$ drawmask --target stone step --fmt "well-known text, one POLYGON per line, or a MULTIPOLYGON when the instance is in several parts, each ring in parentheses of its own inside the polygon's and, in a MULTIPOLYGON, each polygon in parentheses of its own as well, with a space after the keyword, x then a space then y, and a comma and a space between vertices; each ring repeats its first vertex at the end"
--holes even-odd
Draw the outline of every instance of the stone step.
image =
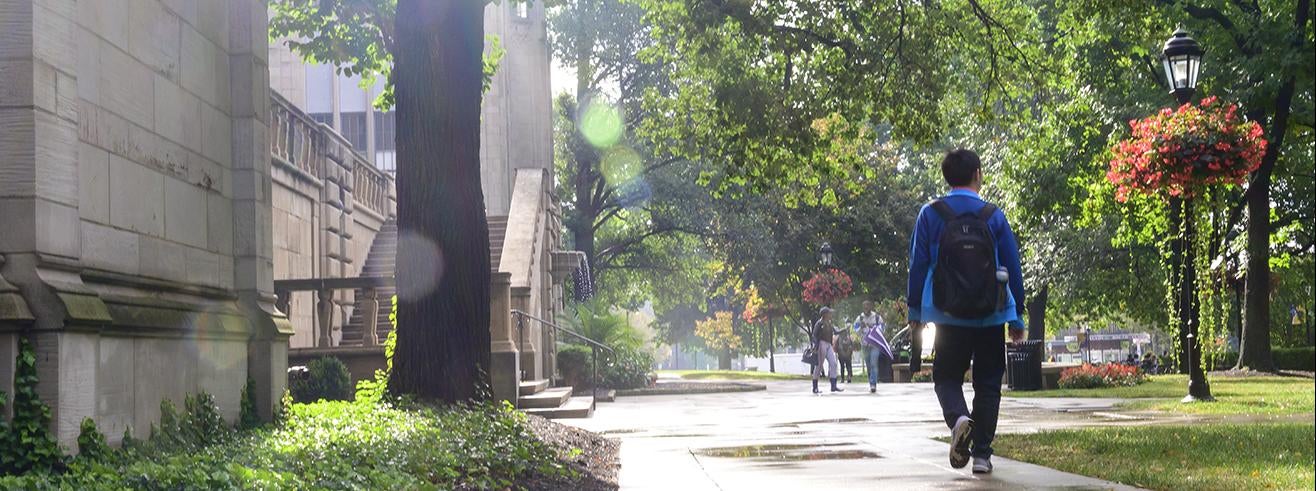
POLYGON ((523 381, 519 382, 519 394, 522 396, 526 396, 540 393, 547 389, 549 384, 549 380, 545 379, 539 380, 523 381))
POLYGON ((556 408, 561 406, 571 398, 572 392, 572 388, 568 387, 559 387, 555 388, 551 388, 535 394, 519 397, 519 407, 527 409, 535 409, 556 408))
POLYGON ((593 407, 589 396, 583 397, 571 397, 566 403, 561 406, 552 408, 544 408, 524 409, 524 412, 551 419, 578 418, 587 418, 591 416, 593 412, 593 407))

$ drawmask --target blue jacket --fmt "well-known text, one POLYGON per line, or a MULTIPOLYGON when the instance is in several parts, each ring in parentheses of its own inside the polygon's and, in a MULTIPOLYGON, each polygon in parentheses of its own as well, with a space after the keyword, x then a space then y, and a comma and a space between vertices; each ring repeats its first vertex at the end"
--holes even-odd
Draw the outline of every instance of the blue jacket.
MULTIPOLYGON (((1006 268, 1009 275, 1006 303, 1003 310, 982 319, 962 319, 952 317, 938 310, 932 303, 932 279, 939 247, 938 243, 944 224, 939 214, 928 205, 924 205, 920 211, 911 242, 909 280, 907 294, 910 321, 973 327, 996 327, 1009 323, 1012 328, 1023 329, 1023 308, 1024 290, 1017 241, 1003 212, 998 209, 988 221, 988 226, 995 237, 998 265, 1006 268)), ((954 189, 942 198, 957 214, 976 212, 986 204, 975 192, 965 189, 954 189)))

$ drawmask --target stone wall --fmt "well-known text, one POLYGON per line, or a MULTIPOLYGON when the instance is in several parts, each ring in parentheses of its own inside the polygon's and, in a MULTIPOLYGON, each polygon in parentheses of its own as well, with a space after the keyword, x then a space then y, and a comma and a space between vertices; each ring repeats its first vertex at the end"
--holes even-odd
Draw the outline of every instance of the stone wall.
MULTIPOLYGON (((341 136, 325 125, 317 123, 290 102, 275 93, 271 115, 274 121, 272 157, 274 274, 275 280, 358 277, 376 235, 388 217, 396 213, 396 192, 392 177, 376 169, 341 136)), ((314 347, 319 336, 315 329, 315 292, 292 292, 287 312, 294 328, 290 348, 314 347)), ((341 338, 341 327, 349 317, 355 300, 352 290, 335 291, 331 339, 335 345, 341 338)))
POLYGON ((523 12, 515 2, 490 3, 485 10, 485 34, 496 36, 505 52, 482 104, 481 147, 481 170, 487 213, 495 216, 508 215, 512 203, 517 169, 529 168, 547 169, 552 183, 552 106, 549 81, 550 71, 549 51, 543 1, 530 2, 523 12))
MULTIPOLYGON (((179 405, 187 394, 202 391, 214 394, 225 417, 236 419, 240 391, 249 376, 256 381, 258 409, 268 417, 285 383, 288 322, 273 307, 272 283, 274 276, 269 145, 266 7, 263 0, 125 0, 121 1, 11 0, 0 2, 0 163, 0 299, 0 360, 12 360, 18 335, 33 339, 38 353, 39 393, 52 406, 55 434, 66 447, 73 447, 81 419, 92 415, 113 442, 129 427, 144 436, 166 397, 179 405)), ((0 363, 0 389, 10 390, 13 361, 0 363)))

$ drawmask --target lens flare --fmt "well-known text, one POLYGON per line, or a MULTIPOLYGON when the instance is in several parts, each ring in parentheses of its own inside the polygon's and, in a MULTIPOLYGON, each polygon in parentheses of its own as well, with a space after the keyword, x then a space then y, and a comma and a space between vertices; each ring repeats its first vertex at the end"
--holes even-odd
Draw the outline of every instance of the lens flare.
POLYGON ((639 177, 642 172, 644 164, 639 154, 627 146, 619 145, 609 149, 602 155, 601 162, 602 173, 607 182, 614 186, 621 186, 639 177))
POLYGON ((443 252, 437 244, 423 237, 413 233, 404 233, 399 235, 397 257, 396 280, 399 297, 411 301, 415 301, 434 291, 446 269, 443 252))
POLYGON ((581 133, 590 144, 597 148, 604 149, 613 147, 620 141, 623 131, 622 116, 618 109, 604 101, 594 100, 588 104, 578 117, 577 125, 581 133))

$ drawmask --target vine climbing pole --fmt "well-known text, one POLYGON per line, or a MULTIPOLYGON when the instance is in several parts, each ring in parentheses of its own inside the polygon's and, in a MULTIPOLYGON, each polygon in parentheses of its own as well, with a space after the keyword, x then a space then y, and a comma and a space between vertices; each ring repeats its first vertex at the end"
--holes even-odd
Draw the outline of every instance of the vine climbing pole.
POLYGON ((1193 200, 1173 197, 1169 201, 1169 210, 1171 222, 1171 285, 1174 304, 1174 312, 1181 346, 1180 371, 1189 375, 1189 393, 1184 399, 1185 403, 1197 400, 1208 401, 1213 400, 1202 364, 1200 336, 1200 304, 1198 295, 1195 241, 1196 237, 1196 218, 1193 200))

